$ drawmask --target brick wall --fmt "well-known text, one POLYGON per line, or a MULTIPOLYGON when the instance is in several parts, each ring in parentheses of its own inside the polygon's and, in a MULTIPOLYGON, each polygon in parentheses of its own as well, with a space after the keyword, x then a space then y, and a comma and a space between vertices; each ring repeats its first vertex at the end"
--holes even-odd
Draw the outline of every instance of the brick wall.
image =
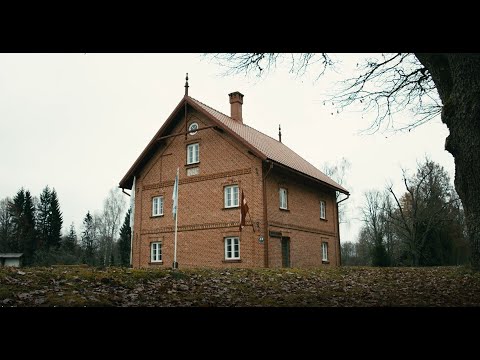
MULTIPOLYGON (((262 161, 250 153, 248 149, 221 131, 209 128, 192 135, 172 137, 162 140, 157 151, 145 165, 137 176, 136 186, 135 223, 133 249, 133 267, 172 267, 174 251, 174 222, 172 214, 172 192, 177 167, 180 168, 177 253, 177 259, 180 268, 191 267, 265 267, 266 247, 268 247, 268 267, 282 267, 281 238, 269 237, 264 223, 262 178, 266 172, 266 168, 262 168, 262 161), (239 233, 240 208, 224 209, 224 186, 238 184, 240 193, 244 191, 250 211, 251 218, 247 215, 247 226, 239 233), (225 261, 224 239, 228 236, 240 236, 240 261, 225 261), (199 165, 186 166, 187 144, 199 143, 199 165), (150 263, 150 243, 162 241, 163 263, 150 263), (163 196, 164 216, 152 217, 152 198, 156 196, 163 196), (198 166, 199 175, 187 176, 187 170, 198 166), (265 242, 261 243, 258 238, 266 235, 265 242)), ((334 266, 339 264, 336 233, 335 202, 334 191, 310 182, 304 178, 274 167, 267 177, 268 230, 279 232, 290 238, 290 263, 292 267, 334 266), (288 211, 279 210, 279 190, 281 186, 288 189, 288 211), (322 264, 322 240, 329 243, 329 264, 322 264), (320 220, 320 199, 326 202, 326 220, 320 220)), ((214 125, 209 119, 189 107, 186 124, 196 121, 200 128, 214 125)), ((168 134, 179 133, 185 131, 185 120, 183 117, 168 134)))
MULTIPOLYGON (((290 238, 290 266, 295 267, 305 267, 334 266, 339 265, 337 240, 336 207, 334 191, 311 182, 302 177, 290 174, 282 169, 274 167, 267 177, 267 198, 269 230, 290 238), (280 209, 279 188, 287 188, 288 210, 280 209), (328 263, 322 263, 322 250, 321 245, 322 241, 328 242, 328 263), (320 219, 320 200, 326 201, 326 220, 320 219)), ((269 236, 268 247, 269 267, 282 267, 282 261, 281 238, 269 236)))
MULTIPOLYGON (((264 262, 264 245, 259 243, 258 237, 263 228, 263 206, 261 180, 262 169, 261 160, 250 154, 244 146, 235 142, 227 135, 212 128, 199 131, 194 135, 170 137, 163 142, 158 151, 143 168, 137 179, 136 188, 135 238, 133 249, 133 267, 171 267, 173 262, 174 242, 174 222, 172 214, 172 199, 173 185, 177 167, 180 169, 178 220, 177 258, 180 267, 262 267, 264 262), (224 209, 224 186, 238 184, 240 195, 243 188, 249 207, 252 219, 256 225, 254 233, 251 225, 245 227, 241 233, 240 246, 241 262, 226 262, 224 252, 224 236, 240 236, 239 228, 240 208, 224 209), (199 175, 187 176, 187 169, 193 166, 186 166, 186 145, 199 142, 199 175), (163 264, 150 263, 150 244, 154 241, 162 241, 163 264), (152 217, 152 198, 156 196, 163 196, 164 206, 164 216, 152 217)), ((213 124, 201 114, 189 109, 188 124, 194 121, 202 128, 213 124)), ((182 132, 185 128, 185 120, 183 119, 170 133, 182 132)), ((249 216, 246 224, 251 224, 249 216)))

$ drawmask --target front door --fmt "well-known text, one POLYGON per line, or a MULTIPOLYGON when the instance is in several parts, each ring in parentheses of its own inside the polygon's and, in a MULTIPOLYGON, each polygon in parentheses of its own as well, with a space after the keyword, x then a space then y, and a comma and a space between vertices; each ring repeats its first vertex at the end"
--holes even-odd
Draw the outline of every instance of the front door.
POLYGON ((282 267, 290 267, 290 238, 288 237, 283 237, 281 238, 282 256, 282 267))

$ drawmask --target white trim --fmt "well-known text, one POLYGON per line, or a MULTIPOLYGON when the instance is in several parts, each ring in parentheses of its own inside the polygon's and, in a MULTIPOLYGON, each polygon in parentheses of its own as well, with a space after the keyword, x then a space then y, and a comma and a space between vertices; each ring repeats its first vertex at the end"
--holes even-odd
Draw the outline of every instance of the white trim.
POLYGON ((322 200, 321 202, 320 200, 320 218, 322 219, 326 219, 326 202, 322 200))
POLYGON ((195 143, 187 145, 187 165, 192 164, 198 163, 199 161, 199 143, 195 143))
POLYGON ((162 259, 163 254, 162 253, 162 242, 153 242, 150 244, 151 252, 151 257, 150 262, 160 262, 164 261, 162 259))
POLYGON ((322 242, 322 261, 328 261, 328 243, 326 242, 322 242))
POLYGON ((239 207, 239 188, 238 184, 234 185, 226 186, 224 188, 224 207, 227 208, 234 208, 239 207), (235 188, 236 190, 236 198, 235 195, 235 188))
POLYGON ((164 205, 163 196, 157 196, 152 198, 152 216, 161 216, 163 215, 164 205), (158 203, 156 206, 156 202, 158 203))
POLYGON ((239 260, 240 258, 240 241, 239 237, 226 237, 224 241, 225 255, 225 260, 239 260), (238 247, 238 256, 235 256, 235 245, 239 246, 238 247), (230 245, 230 251, 228 251, 228 245, 230 245), (230 257, 229 258, 228 253, 230 253, 230 257))
POLYGON ((287 189, 283 188, 280 188, 279 191, 279 203, 280 201, 279 208, 281 209, 288 210, 288 193, 287 189))

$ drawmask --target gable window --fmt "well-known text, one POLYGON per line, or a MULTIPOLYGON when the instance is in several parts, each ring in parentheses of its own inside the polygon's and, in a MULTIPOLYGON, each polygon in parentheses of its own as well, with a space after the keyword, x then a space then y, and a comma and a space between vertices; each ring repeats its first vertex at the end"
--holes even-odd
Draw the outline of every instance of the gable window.
POLYGON ((239 246, 239 237, 229 237, 225 238, 225 259, 228 260, 233 260, 240 259, 239 246))
POLYGON ((163 196, 157 196, 159 197, 154 197, 152 200, 152 216, 162 216, 163 214, 163 196))
POLYGON ((199 161, 199 145, 198 143, 194 143, 187 146, 187 164, 191 164, 198 163, 199 161))
POLYGON ((280 206, 279 204, 280 209, 287 209, 287 189, 283 188, 280 188, 279 191, 279 196, 280 206))
POLYGON ((160 242, 152 242, 151 245, 151 262, 161 262, 162 260, 162 243, 160 242))
POLYGON ((328 243, 326 242, 322 242, 322 261, 328 261, 328 243))
POLYGON ((326 205, 325 201, 320 201, 320 218, 322 219, 326 219, 326 205))
POLYGON ((197 132, 198 128, 198 124, 195 122, 194 122, 190 124, 188 128, 190 136, 191 135, 195 135, 197 132))
POLYGON ((239 205, 239 189, 238 185, 233 185, 231 186, 226 186, 224 189, 224 207, 227 208, 238 207, 239 205))

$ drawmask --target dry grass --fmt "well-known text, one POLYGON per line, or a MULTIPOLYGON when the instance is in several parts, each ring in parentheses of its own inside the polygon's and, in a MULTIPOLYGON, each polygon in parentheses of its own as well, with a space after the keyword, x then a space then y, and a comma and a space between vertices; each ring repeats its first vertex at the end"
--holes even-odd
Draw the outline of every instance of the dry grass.
POLYGON ((121 268, 110 268, 102 270, 90 267, 72 266, 56 266, 48 268, 26 268, 22 269, 0 268, 0 306, 41 307, 60 306, 64 307, 97 306, 133 307, 140 306, 167 307, 177 306, 198 307, 222 307, 291 306, 300 307, 407 306, 411 307, 480 306, 480 274, 463 267, 395 268, 344 267, 335 269, 204 269, 172 271, 168 270, 141 270, 121 268))

